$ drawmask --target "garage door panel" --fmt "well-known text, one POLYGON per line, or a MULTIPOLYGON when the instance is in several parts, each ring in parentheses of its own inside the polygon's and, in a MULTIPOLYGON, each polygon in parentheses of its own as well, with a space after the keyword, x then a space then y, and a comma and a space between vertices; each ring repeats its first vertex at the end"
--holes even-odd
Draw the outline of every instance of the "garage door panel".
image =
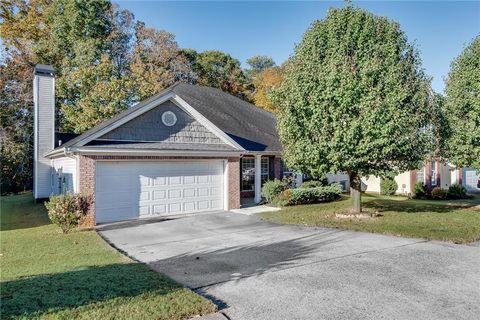
POLYGON ((165 190, 157 190, 153 191, 153 200, 161 200, 166 199, 166 197, 167 191, 165 190))
POLYGON ((102 162, 97 164, 96 206, 97 212, 97 223, 130 219, 155 215, 164 215, 223 209, 223 163, 220 159, 213 161, 173 162, 102 162))

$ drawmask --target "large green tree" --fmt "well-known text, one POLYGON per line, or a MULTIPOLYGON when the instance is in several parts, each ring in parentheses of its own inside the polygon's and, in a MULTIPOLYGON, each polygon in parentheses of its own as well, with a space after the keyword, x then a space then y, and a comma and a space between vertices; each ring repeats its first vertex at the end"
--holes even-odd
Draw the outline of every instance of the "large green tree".
POLYGON ((472 166, 480 171, 480 36, 477 36, 452 63, 451 68, 446 84, 446 95, 445 110, 444 114, 448 121, 449 127, 449 137, 447 140, 447 146, 446 157, 453 163, 458 166, 472 166))
POLYGON ((240 61, 228 54, 217 50, 210 50, 199 53, 191 49, 182 49, 181 53, 187 60, 191 66, 194 73, 194 80, 197 84, 217 88, 236 96, 245 100, 249 100, 251 93, 251 85, 241 67, 240 61))
POLYGON ((428 119, 431 109, 430 82, 422 70, 419 55, 397 23, 348 5, 341 9, 330 9, 325 19, 314 22, 305 34, 285 69, 284 81, 275 94, 276 103, 280 105, 278 121, 279 134, 284 147, 284 155, 287 165, 298 171, 307 173, 316 178, 330 172, 345 172, 349 176, 354 213, 361 211, 361 176, 382 175, 390 171, 403 171, 417 167, 431 149, 428 119))

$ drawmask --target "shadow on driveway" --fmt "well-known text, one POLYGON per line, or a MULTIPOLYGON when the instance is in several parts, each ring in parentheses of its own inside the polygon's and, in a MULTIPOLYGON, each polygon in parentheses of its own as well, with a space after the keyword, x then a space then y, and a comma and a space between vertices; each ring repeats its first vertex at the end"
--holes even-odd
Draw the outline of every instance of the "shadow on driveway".
POLYGON ((157 260, 148 264, 153 268, 194 289, 230 281, 237 281, 244 278, 259 276, 270 270, 280 270, 295 266, 299 260, 306 261, 313 252, 322 246, 344 240, 351 235, 335 230, 331 230, 292 239, 275 242, 263 241, 242 245, 230 246, 225 248, 210 250, 206 249, 178 255, 169 258, 157 260))

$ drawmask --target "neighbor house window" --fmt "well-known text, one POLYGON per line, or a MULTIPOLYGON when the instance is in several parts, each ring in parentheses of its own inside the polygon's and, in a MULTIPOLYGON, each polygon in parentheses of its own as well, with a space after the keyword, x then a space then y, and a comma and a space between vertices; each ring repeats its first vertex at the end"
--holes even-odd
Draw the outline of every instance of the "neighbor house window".
POLYGON ((437 184, 437 174, 436 161, 431 161, 431 184, 432 186, 436 186, 437 184))
POLYGON ((417 171, 417 182, 420 182, 425 183, 425 181, 424 168, 423 168, 417 171))
MULTIPOLYGON (((242 158, 242 171, 241 191, 253 191, 255 183, 255 159, 248 157, 246 158, 242 158)), ((261 180, 262 184, 268 180, 269 174, 269 161, 268 157, 261 157, 261 180)))

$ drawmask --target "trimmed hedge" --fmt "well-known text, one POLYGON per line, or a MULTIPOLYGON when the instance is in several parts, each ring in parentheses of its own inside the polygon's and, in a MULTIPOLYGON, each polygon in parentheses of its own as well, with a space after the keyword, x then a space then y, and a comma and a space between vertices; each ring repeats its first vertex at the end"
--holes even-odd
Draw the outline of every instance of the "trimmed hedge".
POLYGON ((332 185, 320 187, 310 188, 302 188, 283 190, 278 196, 273 199, 273 203, 280 206, 285 206, 305 204, 311 204, 323 202, 328 202, 336 200, 340 198, 342 191, 341 185, 337 184, 332 184, 332 185))
POLYGON ((301 184, 299 188, 312 188, 321 187, 325 185, 320 181, 312 180, 311 180, 309 181, 307 181, 301 184))
POLYGON ((266 199, 266 201, 270 203, 275 197, 283 191, 287 189, 287 184, 284 182, 277 179, 269 181, 268 181, 264 183, 261 191, 261 195, 266 199))

